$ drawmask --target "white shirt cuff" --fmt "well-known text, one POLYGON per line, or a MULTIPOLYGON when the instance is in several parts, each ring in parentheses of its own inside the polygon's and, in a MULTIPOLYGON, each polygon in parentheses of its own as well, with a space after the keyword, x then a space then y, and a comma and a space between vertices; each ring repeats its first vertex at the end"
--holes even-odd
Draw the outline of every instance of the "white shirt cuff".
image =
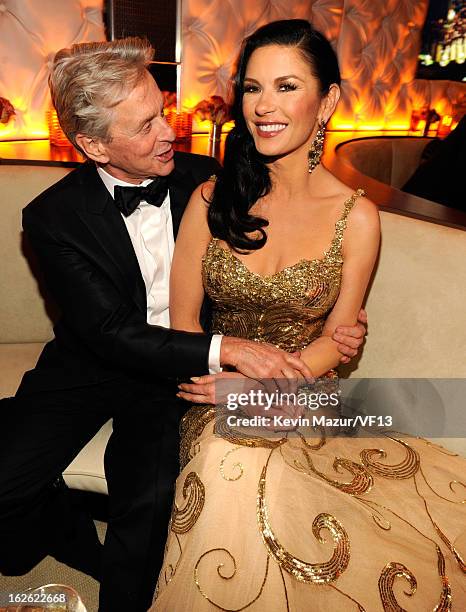
POLYGON ((209 374, 216 374, 222 371, 222 368, 220 364, 220 356, 221 344, 223 336, 219 334, 214 334, 212 337, 209 351, 208 362, 209 370, 209 374))

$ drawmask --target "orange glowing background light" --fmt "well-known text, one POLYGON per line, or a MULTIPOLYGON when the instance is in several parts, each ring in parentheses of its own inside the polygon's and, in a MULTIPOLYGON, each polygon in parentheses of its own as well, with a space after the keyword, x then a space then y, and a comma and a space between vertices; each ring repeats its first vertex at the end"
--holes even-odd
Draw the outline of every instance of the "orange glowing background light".
POLYGON ((0 125, 0 141, 47 139, 49 134, 47 123, 46 112, 51 105, 47 81, 55 52, 62 48, 69 47, 74 43, 106 40, 103 19, 104 0, 74 0, 73 2, 25 0, 19 2, 0 0, 0 55, 2 68, 0 72, 0 96, 8 99, 14 107, 16 114, 7 126, 0 125))
MULTIPOLYGON (((37 113, 32 113, 27 110, 22 100, 13 98, 11 101, 17 114, 7 125, 0 124, 0 140, 25 139, 41 139, 49 137, 49 127, 47 123, 47 110, 42 120, 37 117, 37 113)), ((401 131, 410 129, 410 123, 411 107, 407 107, 405 115, 392 116, 388 119, 378 117, 372 119, 366 118, 362 121, 355 120, 349 121, 339 117, 338 107, 329 125, 330 130, 343 131, 401 131)), ((182 102, 182 116, 186 117, 193 112, 193 108, 200 99, 197 95, 187 95, 182 102)), ((208 133, 210 128, 210 120, 201 121, 195 117, 192 117, 192 132, 208 133)), ((437 106, 447 109, 449 105, 449 100, 437 100, 437 106)), ((233 128, 234 122, 224 123, 222 130, 227 133, 233 128)), ((445 113, 444 118, 449 121, 450 130, 453 122, 452 113, 445 113)), ((448 125, 444 120, 443 125, 448 125)))
POLYGON ((49 109, 46 114, 49 136, 50 144, 63 147, 71 147, 72 145, 66 136, 61 127, 59 123, 56 111, 53 109, 49 109))
MULTIPOLYGON (((327 36, 337 53, 342 76, 341 100, 329 124, 329 130, 370 132, 377 131, 409 131, 412 111, 427 105, 442 117, 452 117, 451 124, 439 122, 443 130, 454 128, 460 116, 459 106, 462 95, 466 100, 466 83, 439 81, 416 80, 417 55, 421 32, 427 11, 428 0, 393 0, 389 3, 352 0, 351 14, 343 10, 341 0, 294 0, 287 9, 284 4, 280 11, 280 18, 290 17, 308 19, 327 36)), ((0 22, 0 57, 5 58, 3 74, 8 66, 8 75, 0 74, 0 95, 10 100, 17 112, 8 125, 0 124, 0 140, 48 138, 46 112, 50 107, 47 79, 54 52, 70 43, 105 39, 102 16, 103 0, 75 0, 82 10, 63 9, 59 13, 46 2, 39 16, 32 8, 38 0, 23 0, 21 11, 9 2, 0 22), (39 48, 35 41, 38 35, 43 42, 39 48)), ((182 4, 182 69, 180 73, 180 91, 178 111, 189 114, 197 103, 215 94, 229 100, 230 77, 243 36, 274 18, 269 0, 238 0, 221 3, 221 15, 208 0, 191 0, 182 4)), ((193 117, 192 131, 209 133, 210 121, 199 121, 193 117)), ((224 133, 232 128, 232 122, 223 125, 224 133)))
POLYGON ((0 122, 0 141, 5 140, 9 140, 21 138, 32 139, 40 139, 48 137, 48 129, 45 120, 45 116, 42 121, 34 117, 29 110, 27 102, 23 97, 12 95, 9 99, 15 110, 15 114, 6 126, 0 122))

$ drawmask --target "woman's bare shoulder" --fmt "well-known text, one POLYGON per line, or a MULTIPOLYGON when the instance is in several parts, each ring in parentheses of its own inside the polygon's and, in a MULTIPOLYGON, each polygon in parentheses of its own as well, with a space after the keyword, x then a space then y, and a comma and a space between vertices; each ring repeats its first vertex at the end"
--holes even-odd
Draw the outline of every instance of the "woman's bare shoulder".
POLYGON ((359 227, 379 227, 379 214, 377 205, 372 202, 365 194, 363 186, 356 190, 341 181, 329 172, 329 189, 333 199, 338 201, 342 204, 354 199, 354 203, 351 209, 351 212, 348 218, 348 222, 352 225, 356 225, 359 227))
POLYGON ((356 226, 360 229, 372 230, 379 232, 380 230, 380 221, 378 207, 370 199, 366 197, 362 189, 355 192, 352 190, 350 197, 358 192, 358 196, 349 216, 349 225, 356 226))
POLYGON ((377 252, 380 240, 380 220, 377 206, 369 199, 363 195, 359 195, 359 190, 358 195, 347 219, 347 227, 345 233, 344 250, 347 256, 351 252, 365 253, 368 256, 377 252))

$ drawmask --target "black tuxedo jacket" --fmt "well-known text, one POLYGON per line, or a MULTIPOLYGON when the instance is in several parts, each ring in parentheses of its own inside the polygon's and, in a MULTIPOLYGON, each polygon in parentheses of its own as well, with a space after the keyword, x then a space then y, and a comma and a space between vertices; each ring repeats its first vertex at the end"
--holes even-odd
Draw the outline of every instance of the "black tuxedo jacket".
MULTIPOLYGON (((133 247, 121 215, 100 178, 93 163, 86 162, 33 200, 23 211, 23 228, 44 276, 45 284, 61 314, 54 328, 55 338, 45 346, 35 369, 25 373, 18 394, 45 390, 71 388, 126 376, 154 381, 206 373, 211 336, 171 330, 147 324, 146 290, 133 247)), ((219 165, 213 158, 177 152, 175 156, 175 169, 171 175, 169 189, 174 232, 176 236, 185 206, 197 185, 219 170, 219 165)))

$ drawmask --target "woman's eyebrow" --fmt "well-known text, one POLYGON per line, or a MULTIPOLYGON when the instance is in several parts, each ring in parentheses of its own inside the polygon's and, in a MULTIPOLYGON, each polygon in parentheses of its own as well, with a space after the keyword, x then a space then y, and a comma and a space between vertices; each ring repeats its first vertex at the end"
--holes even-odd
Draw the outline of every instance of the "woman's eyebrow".
MULTIPOLYGON (((288 74, 290 75, 286 75, 280 76, 274 79, 274 83, 275 83, 292 78, 303 82, 303 79, 298 76, 293 74, 288 74)), ((251 77, 245 77, 244 81, 258 83, 260 82, 251 77)))
POLYGON ((291 74, 287 75, 278 77, 274 80, 274 82, 278 82, 284 80, 291 79, 291 78, 303 81, 303 79, 298 76, 293 74, 291 74))

